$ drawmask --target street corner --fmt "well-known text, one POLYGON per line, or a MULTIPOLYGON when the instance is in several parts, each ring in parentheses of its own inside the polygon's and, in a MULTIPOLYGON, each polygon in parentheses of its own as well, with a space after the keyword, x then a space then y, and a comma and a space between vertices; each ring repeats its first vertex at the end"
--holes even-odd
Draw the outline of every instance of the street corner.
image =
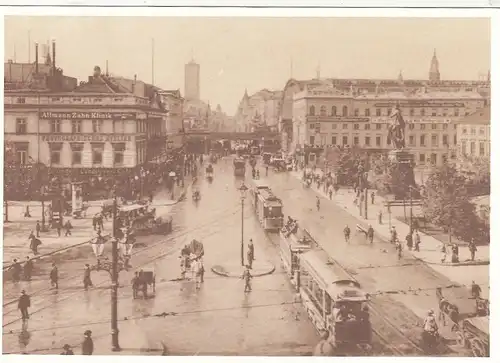
MULTIPOLYGON (((245 268, 241 264, 233 263, 224 263, 222 264, 216 264, 211 267, 211 271, 217 275, 232 278, 242 278, 243 274, 245 268)), ((250 270, 252 277, 260 277, 270 275, 275 272, 276 268, 272 263, 268 262, 261 262, 256 260, 254 261, 250 270)))

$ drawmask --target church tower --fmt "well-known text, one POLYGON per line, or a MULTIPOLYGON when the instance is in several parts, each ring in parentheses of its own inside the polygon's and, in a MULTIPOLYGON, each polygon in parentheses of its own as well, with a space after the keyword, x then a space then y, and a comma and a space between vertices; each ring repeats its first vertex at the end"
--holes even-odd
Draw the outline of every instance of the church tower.
POLYGON ((436 54, 436 49, 434 49, 434 53, 431 62, 429 73, 429 81, 432 82, 439 82, 440 80, 439 63, 436 54))

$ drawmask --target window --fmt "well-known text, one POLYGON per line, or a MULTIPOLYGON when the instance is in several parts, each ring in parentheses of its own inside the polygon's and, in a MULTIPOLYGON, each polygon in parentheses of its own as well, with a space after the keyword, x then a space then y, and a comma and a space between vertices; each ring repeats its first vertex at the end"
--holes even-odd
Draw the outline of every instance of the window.
POLYGON ((382 124, 376 124, 376 130, 381 130, 382 126, 382 124))
POLYGON ((448 128, 448 124, 443 124, 443 130, 447 130, 448 128))
POLYGON ((326 106, 321 106, 320 109, 320 116, 327 116, 326 106))
POLYGON ((426 135, 424 134, 425 135, 421 135, 420 138, 420 146, 421 146, 425 147, 426 145, 426 135))
POLYGON ((415 146, 415 137, 414 135, 410 135, 409 138, 409 145, 411 146, 415 146))
POLYGON ((354 136, 353 139, 353 145, 359 145, 359 138, 358 136, 354 136))
POLYGON ((381 138, 382 137, 378 136, 376 138, 376 146, 380 147, 381 145, 381 138))
POLYGON ((100 133, 102 130, 102 120, 92 120, 92 129, 93 133, 100 133))
POLYGON ((342 145, 348 145, 348 138, 347 136, 343 136, 342 139, 342 145))
POLYGON ((82 121, 80 120, 72 120, 72 133, 81 133, 82 131, 82 121))
POLYGON ((467 129, 465 126, 462 130, 463 135, 464 134, 467 134, 467 129))
POLYGON ((353 129, 355 130, 359 130, 359 124, 355 123, 357 124, 353 124, 353 129))
POLYGON ((19 143, 15 143, 15 154, 17 163, 23 165, 28 163, 29 155, 29 151, 28 153, 29 147, 29 143, 23 142, 19 143))
POLYGON ((24 104, 26 103, 26 99, 24 97, 20 97, 16 99, 16 103, 19 104, 24 104))
POLYGON ((421 154, 423 153, 419 154, 419 162, 421 163, 425 163, 426 159, 425 161, 426 157, 425 154, 421 154))
POLYGON ((467 153, 467 144, 465 140, 463 140, 461 144, 461 149, 462 155, 466 155, 467 153))
POLYGON ((357 117, 359 116, 359 109, 355 108, 357 109, 354 109, 354 116, 357 117))
POLYGON ((432 116, 436 116, 437 115, 437 111, 434 109, 432 109, 432 113, 431 114, 432 116))
POLYGON ((435 153, 431 153, 430 159, 430 163, 433 165, 436 165, 437 159, 437 155, 435 153))
POLYGON ((125 143, 115 143, 117 144, 112 144, 113 150, 113 162, 115 166, 118 165, 122 165, 124 160, 125 143))
POLYGON ((337 143, 337 138, 336 136, 332 136, 331 143, 332 145, 336 145, 337 143))
POLYGON ((368 123, 364 125, 364 129, 366 130, 370 130, 370 123, 369 125, 368 123))
POLYGON ((365 112, 365 116, 368 116, 366 117, 370 116, 370 109, 368 108, 366 109, 365 110, 364 114, 365 112))
POLYGON ((409 125, 409 129, 412 130, 415 128, 415 124, 411 123, 409 125))
POLYGON ((26 134, 27 132, 27 122, 26 118, 16 118, 16 134, 26 134))
POLYGON ((102 143, 93 143, 91 144, 92 148, 92 164, 95 165, 102 165, 103 160, 104 144, 102 143))
POLYGON ((348 129, 348 124, 346 124, 344 123, 342 128, 344 129, 348 129))
POLYGON ((459 109, 455 109, 454 112, 454 116, 459 116, 459 109))
POLYGON ((337 108, 336 106, 332 106, 331 112, 331 116, 337 116, 337 108))
POLYGON ((431 137, 431 144, 433 147, 437 147, 438 145, 438 136, 434 134, 431 137))
POLYGON ((56 119, 57 120, 50 120, 50 125, 51 133, 60 133, 61 131, 61 121, 56 119))
POLYGON ((425 116, 425 109, 423 108, 421 108, 420 113, 421 116, 425 116))
POLYGON ((476 143, 473 141, 471 141, 470 146, 470 155, 473 156, 475 155, 476 147, 476 143))
POLYGON ((485 128, 484 127, 480 127, 479 130, 479 134, 481 135, 485 135, 485 128))
POLYGON ((309 129, 313 130, 314 128, 315 130, 315 123, 309 123, 309 129))
POLYGON ((314 106, 310 106, 309 109, 309 114, 310 116, 314 116, 315 114, 315 108, 314 106))
POLYGON ((342 113, 342 114, 344 117, 348 116, 348 110, 347 106, 343 106, 342 113))
POLYGON ((431 129, 434 130, 438 129, 437 128, 437 124, 433 123, 431 125, 431 129))
POLYGON ((485 156, 485 144, 484 142, 480 142, 479 145, 479 155, 481 156, 485 156))
POLYGON ((70 144, 72 155, 72 165, 78 165, 82 164, 82 154, 84 146, 84 144, 82 143, 72 143, 70 144))
POLYGON ((378 108, 376 110, 376 116, 381 116, 381 110, 382 109, 378 108))
POLYGON ((455 134, 453 138, 454 140, 453 144, 456 145, 457 145, 457 135, 455 134))
POLYGON ((371 138, 369 137, 365 137, 365 144, 366 146, 370 146, 371 142, 371 138))
POLYGON ((55 165, 60 164, 61 158, 62 143, 49 143, 50 157, 50 163, 51 165, 55 165))
POLYGON ((420 130, 425 130, 426 126, 425 128, 426 125, 425 124, 421 124, 420 126, 420 130))
POLYGON ((314 145, 315 141, 315 136, 310 136, 310 140, 309 141, 310 145, 314 145))
POLYGON ((332 125, 332 129, 337 129, 337 123, 333 123, 332 125))
POLYGON ((410 108, 409 110, 409 114, 410 116, 414 116, 414 108, 410 108))
POLYGON ((444 146, 448 146, 448 135, 442 135, 442 141, 444 146))
POLYGON ((475 127, 471 127, 471 135, 476 135, 476 131, 475 127))

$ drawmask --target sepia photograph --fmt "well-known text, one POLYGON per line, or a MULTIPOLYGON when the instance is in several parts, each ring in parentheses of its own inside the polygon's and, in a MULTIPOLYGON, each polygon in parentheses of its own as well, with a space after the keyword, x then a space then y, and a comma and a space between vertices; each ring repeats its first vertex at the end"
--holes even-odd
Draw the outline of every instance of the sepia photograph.
POLYGON ((389 17, 139 16, 98 16, 12 15, 4 17, 3 344, 2 355, 207 356, 490 357, 490 234, 491 19, 487 17, 389 17))

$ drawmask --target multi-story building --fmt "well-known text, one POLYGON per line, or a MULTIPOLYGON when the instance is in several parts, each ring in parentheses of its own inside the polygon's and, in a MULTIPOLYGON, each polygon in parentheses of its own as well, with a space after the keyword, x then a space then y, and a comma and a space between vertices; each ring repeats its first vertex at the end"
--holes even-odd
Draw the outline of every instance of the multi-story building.
POLYGON ((168 112, 166 120, 167 148, 179 148, 183 143, 182 134, 184 130, 183 128, 184 116, 184 99, 181 95, 180 90, 166 90, 159 92, 159 94, 168 112))
POLYGON ((263 89, 250 96, 249 97, 246 89, 245 92, 241 100, 235 117, 236 121, 239 126, 240 131, 250 132, 252 129, 264 126, 278 126, 281 107, 282 95, 282 91, 272 91, 267 89, 263 89))
POLYGON ((193 60, 185 65, 185 88, 184 92, 186 100, 200 100, 200 65, 193 60))
POLYGON ((132 168, 140 165, 161 152, 165 146, 164 131, 166 112, 160 99, 154 94, 138 96, 100 72, 100 67, 95 67, 93 75, 89 77, 88 82, 82 82, 77 86, 75 78, 72 85, 62 74, 62 70, 55 69, 50 75, 38 74, 34 65, 33 81, 26 83, 6 83, 4 97, 4 132, 6 141, 14 145, 14 151, 20 163, 40 162, 63 174, 75 175, 81 173, 101 173, 118 168, 132 168))
POLYGON ((429 74, 430 81, 403 80, 401 72, 397 80, 361 80, 315 79, 307 81, 290 80, 284 88, 280 117, 280 126, 282 134, 282 148, 288 152, 300 151, 307 162, 313 162, 326 146, 357 146, 376 151, 388 150, 392 148, 387 139, 391 110, 398 104, 406 123, 406 148, 414 154, 417 165, 435 164, 440 165, 456 155, 457 135, 457 121, 485 106, 489 101, 490 79, 478 81, 440 81, 438 61, 434 53, 429 74))
POLYGON ((484 158, 490 156, 490 131, 491 113, 490 106, 486 106, 485 108, 478 109, 477 111, 460 119, 457 123, 457 153, 460 157, 467 158, 484 158))

